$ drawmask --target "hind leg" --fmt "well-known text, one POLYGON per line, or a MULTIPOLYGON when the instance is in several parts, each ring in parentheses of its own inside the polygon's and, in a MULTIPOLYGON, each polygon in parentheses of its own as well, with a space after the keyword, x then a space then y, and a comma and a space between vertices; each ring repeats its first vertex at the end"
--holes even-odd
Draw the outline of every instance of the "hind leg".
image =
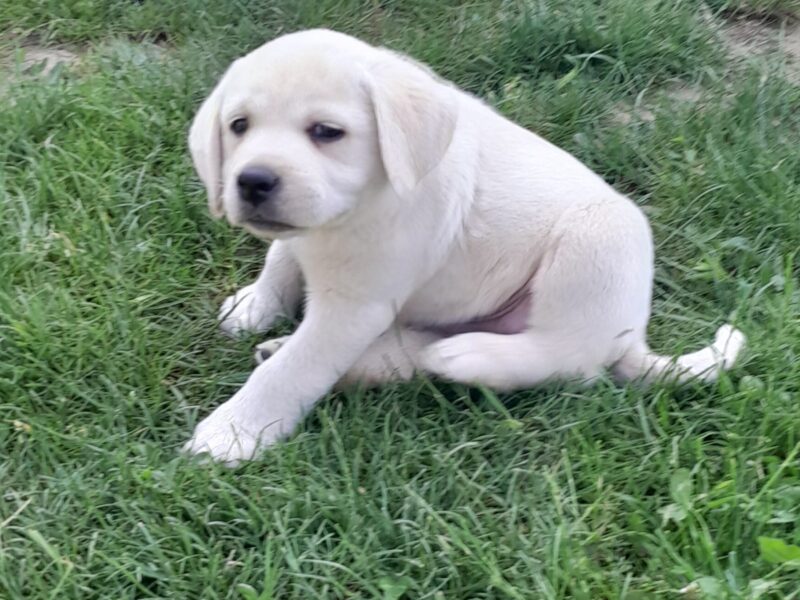
POLYGON ((289 339, 291 335, 287 335, 276 338, 273 338, 260 343, 255 348, 255 361, 257 365, 259 365, 264 362, 277 352, 289 339))
POLYGON ((592 356, 572 347, 563 339, 559 340, 527 331, 519 334, 507 335, 479 332, 462 334, 444 339, 427 348, 422 357, 422 366, 428 372, 450 380, 470 384, 481 384, 499 390, 509 390, 532 386, 556 378, 590 381, 601 374, 601 367, 592 356))
POLYGON ((528 387, 550 379, 571 378, 590 380, 600 374, 604 367, 617 361, 635 340, 643 339, 648 318, 652 275, 652 248, 647 223, 636 207, 626 202, 613 200, 584 207, 566 216, 552 236, 555 241, 546 254, 531 283, 532 306, 525 330, 517 334, 467 333, 447 338, 435 343, 422 354, 422 367, 429 372, 456 381, 482 384, 499 389, 510 389, 528 387))
MULTIPOLYGON (((439 339, 439 335, 430 332, 401 328, 392 328, 379 337, 339 381, 338 387, 359 384, 374 385, 393 380, 409 380, 419 369, 420 355, 425 348, 439 339)), ((261 364, 277 352, 288 341, 290 335, 264 341, 256 346, 255 359, 257 364, 261 364)))
POLYGON ((359 384, 373 386, 386 382, 399 380, 403 381, 410 380, 416 372, 421 370, 420 357, 426 347, 438 340, 441 336, 431 332, 414 330, 405 328, 392 328, 379 337, 341 379, 337 385, 339 387, 359 384))

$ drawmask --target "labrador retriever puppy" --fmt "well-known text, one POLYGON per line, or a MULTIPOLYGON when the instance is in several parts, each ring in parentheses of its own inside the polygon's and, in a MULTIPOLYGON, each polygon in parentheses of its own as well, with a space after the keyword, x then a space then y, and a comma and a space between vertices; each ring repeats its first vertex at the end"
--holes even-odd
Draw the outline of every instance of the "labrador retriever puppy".
POLYGON ((653 244, 649 225, 641 210, 573 156, 502 117, 491 108, 409 58, 329 30, 311 30, 281 36, 234 62, 198 111, 188 138, 194 165, 207 190, 210 212, 259 237, 272 240, 260 277, 224 302, 220 316, 224 332, 267 331, 280 315, 292 315, 305 298, 305 316, 293 335, 258 346, 259 364, 242 388, 201 422, 184 448, 234 465, 291 433, 300 420, 338 381, 374 384, 423 372, 455 382, 482 384, 500 390, 523 388, 560 377, 591 381, 609 367, 618 380, 711 380, 735 362, 745 336, 727 324, 718 330, 712 346, 675 358, 655 355, 646 344, 653 275, 653 244))

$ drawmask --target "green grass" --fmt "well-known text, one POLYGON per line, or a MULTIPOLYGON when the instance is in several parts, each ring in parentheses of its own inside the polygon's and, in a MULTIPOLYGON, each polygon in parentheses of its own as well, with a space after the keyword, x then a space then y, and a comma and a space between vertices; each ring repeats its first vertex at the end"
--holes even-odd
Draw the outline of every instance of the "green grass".
MULTIPOLYGON (((695 2, 500 1, 217 1, 156 2, 0 0, 0 51, 25 38, 87 50, 81 64, 49 73, 16 73, 0 100, 0 466, 0 598, 256 598, 499 599, 800 598, 800 566, 790 559, 800 541, 800 255, 800 89, 786 82, 779 58, 732 67, 695 2), (485 391, 423 381, 367 392, 335 393, 321 403, 294 438, 235 471, 182 459, 176 451, 198 421, 247 378, 255 338, 233 342, 217 333, 214 318, 221 299, 257 274, 264 246, 210 219, 188 157, 184 138, 193 112, 229 59, 284 30, 328 25, 409 52, 518 121, 569 149, 640 203, 651 217, 658 247, 652 341, 660 351, 677 353, 708 341, 717 325, 731 318, 750 336, 743 364, 714 385, 636 389, 603 382, 589 389, 556 385, 497 398, 485 391), (667 92, 677 79, 703 89, 699 102, 679 102, 667 92), (621 125, 614 112, 638 101, 655 117, 621 125)), ((792 1, 745 3, 788 11, 792 1)), ((732 3, 715 2, 714 10, 731 10, 732 3)), ((0 78, 16 70, 6 59, 0 78)))

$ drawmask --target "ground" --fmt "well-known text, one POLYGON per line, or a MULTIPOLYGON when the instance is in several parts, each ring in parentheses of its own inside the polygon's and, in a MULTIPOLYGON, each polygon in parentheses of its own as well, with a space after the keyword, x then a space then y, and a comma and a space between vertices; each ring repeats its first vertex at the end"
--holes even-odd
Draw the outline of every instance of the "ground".
POLYGON ((0 0, 0 372, 0 598, 269 598, 489 599, 800 598, 800 556, 800 292, 797 261, 800 244, 800 89, 798 83, 797 0, 683 1, 386 0, 186 0, 172 3, 99 0, 0 0), (423 379, 374 391, 330 394, 290 440, 236 471, 188 460, 176 452, 196 423, 246 379, 258 337, 235 341, 219 336, 214 319, 221 299, 256 276, 265 246, 210 219, 184 143, 190 117, 231 58, 280 33, 310 26, 330 26, 411 54, 521 123, 570 150, 641 205, 651 219, 658 247, 651 341, 661 353, 682 353, 709 342, 718 324, 731 320, 750 337, 743 362, 714 385, 620 387, 607 380, 587 389, 566 384, 503 395, 423 379))

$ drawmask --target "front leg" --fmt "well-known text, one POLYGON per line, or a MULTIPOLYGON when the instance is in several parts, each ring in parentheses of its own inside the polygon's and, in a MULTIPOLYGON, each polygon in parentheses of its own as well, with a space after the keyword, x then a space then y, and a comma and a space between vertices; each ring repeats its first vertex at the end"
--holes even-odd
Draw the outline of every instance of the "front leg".
POLYGON ((265 332, 280 315, 293 316, 299 304, 302 292, 302 276, 300 268, 290 249, 285 242, 276 241, 271 244, 266 256, 264 268, 255 282, 241 289, 224 301, 219 314, 220 328, 228 335, 237 336, 244 332, 265 332))
POLYGON ((230 465, 252 458, 259 450, 269 446, 292 432, 301 419, 313 406, 350 368, 364 352, 392 323, 394 316, 391 303, 356 303, 351 299, 328 297, 323 300, 311 300, 302 323, 277 354, 256 368, 242 388, 229 400, 220 406, 199 424, 184 450, 193 454, 205 453, 230 465))

